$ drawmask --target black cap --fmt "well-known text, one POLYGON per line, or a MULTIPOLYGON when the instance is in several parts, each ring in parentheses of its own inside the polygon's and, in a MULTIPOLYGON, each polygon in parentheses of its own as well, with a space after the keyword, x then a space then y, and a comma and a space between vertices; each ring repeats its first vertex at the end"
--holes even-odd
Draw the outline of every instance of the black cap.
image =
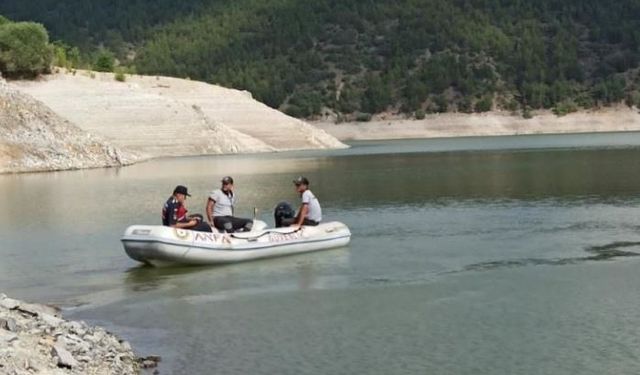
POLYGON ((234 182, 232 177, 230 176, 226 176, 220 181, 224 184, 233 184, 234 182))
POLYGON ((182 185, 179 185, 175 187, 173 194, 183 194, 186 196, 191 196, 188 192, 187 187, 186 187, 182 185))
POLYGON ((309 185, 309 182, 307 178, 303 176, 300 176, 293 180, 293 183, 296 185, 309 185))

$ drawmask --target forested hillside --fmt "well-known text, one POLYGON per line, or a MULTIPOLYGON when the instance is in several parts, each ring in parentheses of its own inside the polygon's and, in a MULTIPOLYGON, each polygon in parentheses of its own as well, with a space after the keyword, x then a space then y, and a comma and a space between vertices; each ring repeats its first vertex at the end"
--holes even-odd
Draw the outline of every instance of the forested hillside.
POLYGON ((527 113, 529 109, 552 108, 559 114, 624 101, 631 105, 640 104, 640 79, 638 73, 640 52, 640 2, 633 0, 606 1, 598 0, 409 0, 387 1, 325 0, 305 1, 297 0, 41 0, 36 2, 5 0, 0 3, 0 13, 16 20, 31 20, 44 23, 54 38, 80 47, 88 64, 100 47, 113 51, 121 63, 141 73, 170 75, 202 80, 251 91, 259 100, 299 117, 314 116, 327 108, 343 117, 366 119, 371 114, 387 111, 414 114, 419 117, 425 113, 450 111, 481 112, 497 107, 527 113))

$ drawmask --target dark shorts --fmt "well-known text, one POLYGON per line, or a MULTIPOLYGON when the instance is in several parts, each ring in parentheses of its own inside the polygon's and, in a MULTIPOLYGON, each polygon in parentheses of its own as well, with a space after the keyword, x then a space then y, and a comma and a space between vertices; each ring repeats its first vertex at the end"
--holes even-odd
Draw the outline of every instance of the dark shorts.
POLYGON ((183 222, 187 222, 194 218, 198 219, 197 220, 197 224, 195 226, 188 228, 184 228, 187 229, 203 232, 212 232, 211 226, 206 222, 203 220, 203 216, 199 214, 195 214, 193 215, 189 215, 186 220, 186 221, 183 222))
MULTIPOLYGON (((296 218, 284 218, 286 219, 282 219, 282 225, 285 226, 289 226, 294 224, 297 222, 296 218)), ((316 226, 320 223, 319 222, 305 218, 303 221, 302 225, 309 226, 316 226)))
POLYGON ((233 217, 234 216, 214 216, 214 225, 217 229, 228 233, 232 233, 241 229, 244 231, 250 231, 253 225, 253 220, 249 219, 233 217))

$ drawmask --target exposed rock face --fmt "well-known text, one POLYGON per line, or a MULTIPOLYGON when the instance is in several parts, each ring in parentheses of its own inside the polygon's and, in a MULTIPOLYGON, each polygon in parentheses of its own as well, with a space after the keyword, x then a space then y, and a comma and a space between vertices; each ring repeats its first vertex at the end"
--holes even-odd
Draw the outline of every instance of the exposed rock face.
POLYGON ((116 82, 111 73, 93 73, 84 71, 74 73, 63 72, 43 77, 40 81, 22 81, 11 83, 18 89, 40 100, 60 115, 72 121, 84 130, 104 137, 115 145, 138 152, 150 157, 229 153, 263 152, 302 149, 340 148, 346 146, 329 134, 297 119, 288 116, 253 99, 249 93, 195 81, 164 77, 140 76, 127 76, 126 82, 116 82))
POLYGON ((249 93, 194 81, 166 77, 128 76, 126 82, 115 82, 113 74, 82 71, 72 73, 64 71, 34 81, 0 82, 0 173, 73 169, 122 165, 154 157, 266 152, 307 149, 342 148, 347 147, 333 136, 302 121, 292 118, 253 99, 249 93))
POLYGON ((147 358, 137 358, 128 343, 101 328, 89 326, 83 322, 68 321, 60 317, 58 310, 49 306, 25 303, 0 294, 0 374, 138 374, 140 366, 152 367, 159 361, 159 357, 147 358))
POLYGON ((128 164, 137 160, 137 156, 129 152, 124 152, 103 139, 89 134, 58 115, 42 103, 12 87, 0 78, 0 173, 13 172, 42 171, 117 166, 128 164))

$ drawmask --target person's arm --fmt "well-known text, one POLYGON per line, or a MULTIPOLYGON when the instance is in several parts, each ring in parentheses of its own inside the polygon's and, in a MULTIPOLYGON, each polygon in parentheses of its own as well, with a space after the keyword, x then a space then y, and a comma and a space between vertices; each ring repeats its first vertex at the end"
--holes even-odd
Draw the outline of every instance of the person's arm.
POLYGON ((170 222, 170 226, 175 228, 184 229, 189 229, 197 225, 197 220, 193 217, 187 215, 188 210, 180 204, 176 204, 178 205, 174 205, 174 214, 170 222))
POLYGON ((300 209, 300 212, 299 212, 296 224, 298 226, 302 226, 303 222, 308 213, 308 205, 307 203, 303 203, 300 209))
POLYGON ((213 209, 215 204, 215 200, 214 200, 210 197, 209 197, 207 202, 206 209, 206 213, 209 224, 212 226, 214 225, 213 222, 213 209))
POLYGON ((188 229, 196 225, 197 224, 197 220, 193 218, 186 222, 177 222, 170 227, 172 227, 180 229, 188 229))

